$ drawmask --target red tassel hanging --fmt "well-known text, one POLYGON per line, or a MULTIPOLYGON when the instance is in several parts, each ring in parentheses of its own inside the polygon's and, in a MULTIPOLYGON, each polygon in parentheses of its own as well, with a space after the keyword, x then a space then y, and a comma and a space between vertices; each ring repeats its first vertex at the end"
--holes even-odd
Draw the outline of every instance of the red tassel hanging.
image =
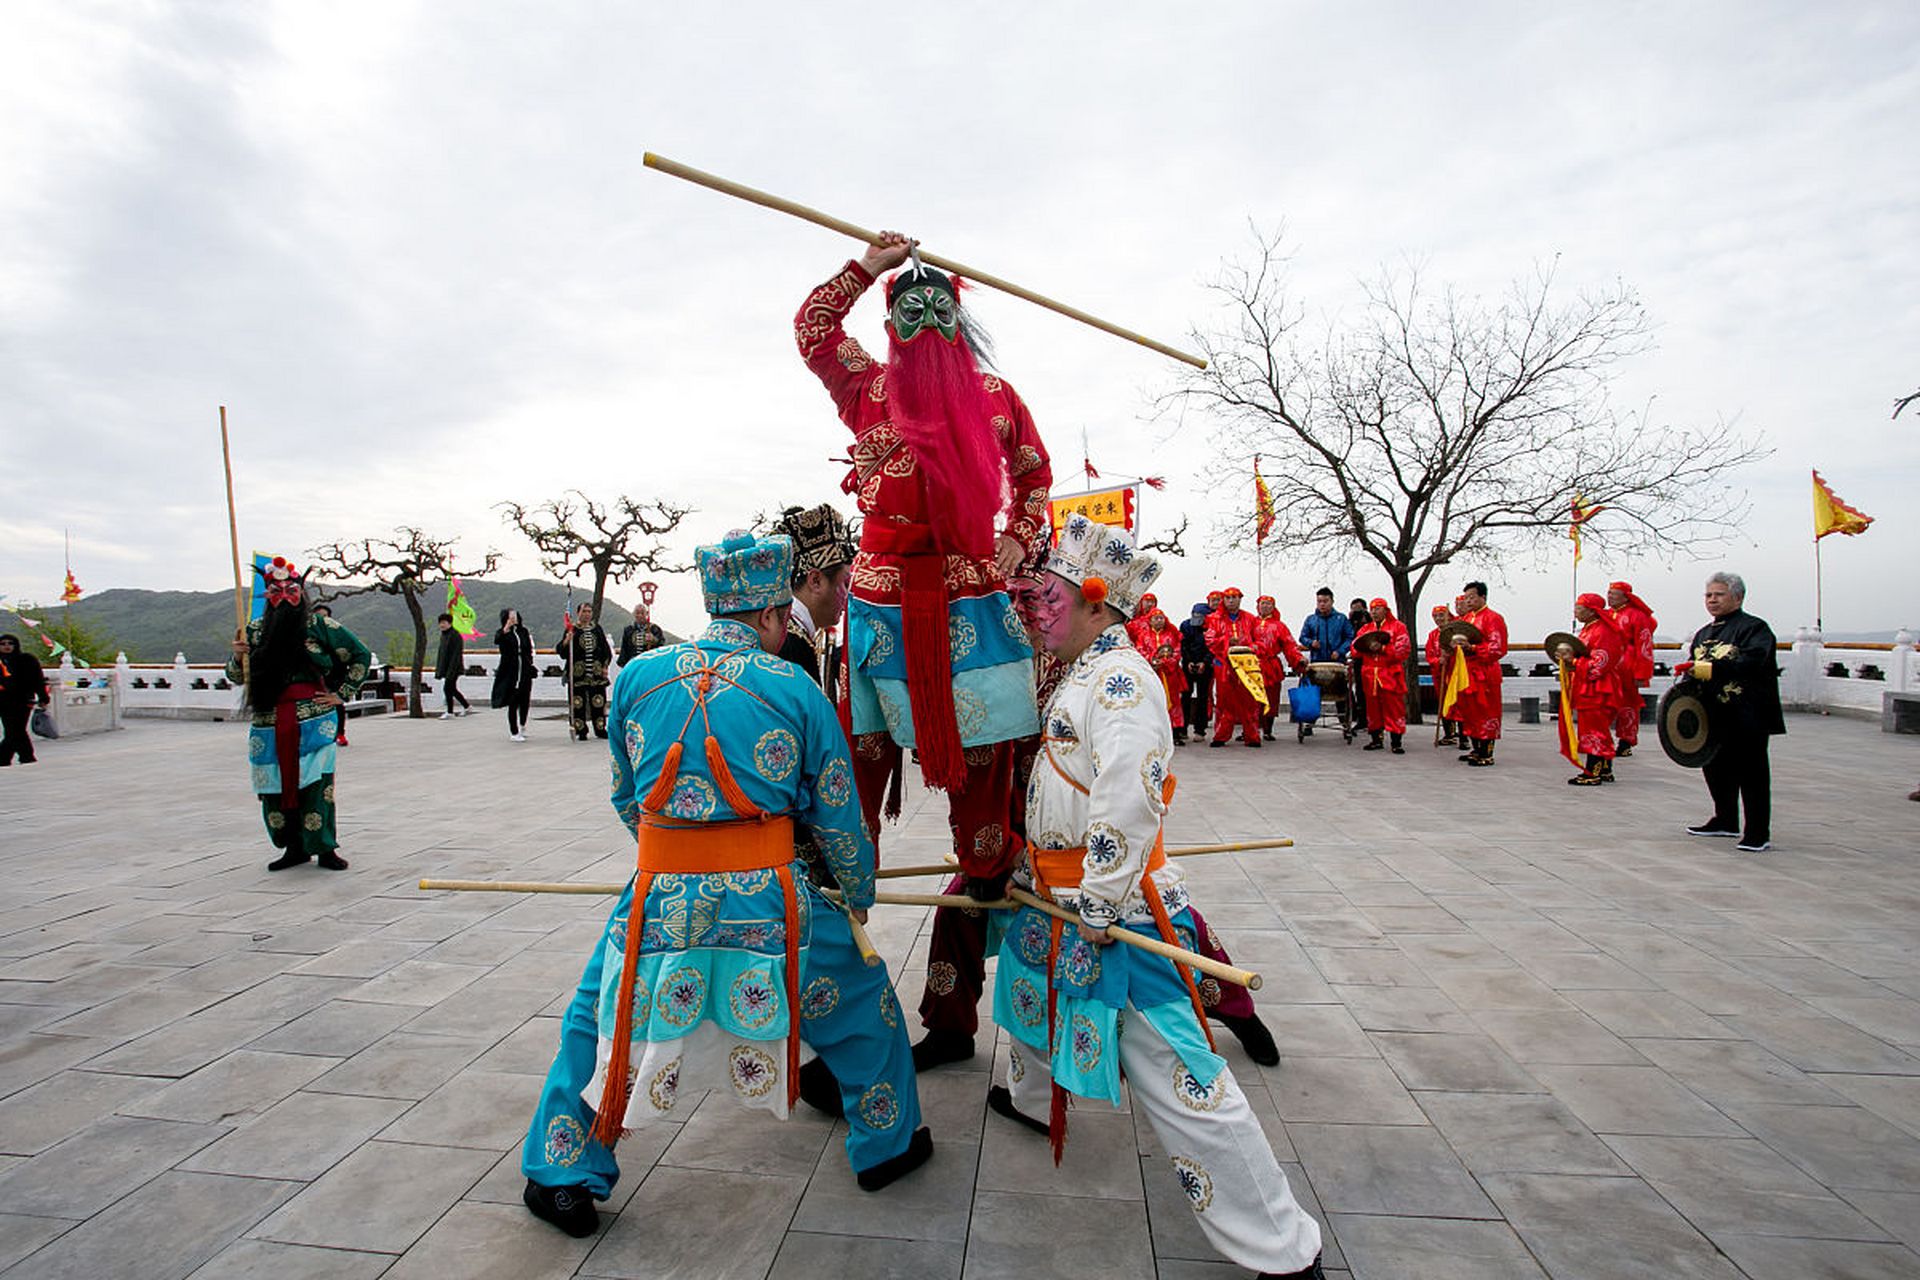
POLYGON ((1144 477, 1142 481, 1145 485, 1157 491, 1162 490, 1166 487, 1166 481, 1164 477, 1156 476, 1144 477))

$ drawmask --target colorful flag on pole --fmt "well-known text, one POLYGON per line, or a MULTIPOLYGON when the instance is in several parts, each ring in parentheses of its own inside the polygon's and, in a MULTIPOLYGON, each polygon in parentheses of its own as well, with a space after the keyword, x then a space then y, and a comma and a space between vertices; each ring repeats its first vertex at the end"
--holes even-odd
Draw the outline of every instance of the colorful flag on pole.
POLYGON ((1864 532, 1873 519, 1840 499, 1820 476, 1817 470, 1812 470, 1815 541, 1836 532, 1850 536, 1864 532))
POLYGON ((82 590, 76 581, 70 568, 66 572, 64 585, 61 598, 63 603, 70 604, 79 600, 82 595, 82 590))
POLYGON ((1452 648, 1441 696, 1441 714, 1443 719, 1457 719, 1455 709, 1458 699, 1473 688, 1465 650, 1452 648))
POLYGON ((1582 556, 1582 543, 1581 538, 1582 526, 1593 517, 1607 509, 1606 505, 1585 506, 1581 497, 1577 495, 1572 499, 1570 512, 1571 516, 1568 535, 1574 546, 1574 561, 1577 566, 1582 556))
POLYGON ((266 605, 264 586, 267 569, 275 557, 256 550, 252 555, 252 572, 249 584, 249 621, 257 621, 263 618, 266 605))
POLYGON ((465 596, 458 577, 449 579, 447 587, 447 611, 451 616, 453 630, 467 639, 479 638, 476 612, 465 596))
POLYGON ((1277 518, 1271 493, 1260 472, 1259 456, 1255 454, 1253 472, 1256 506, 1256 546, 1262 546, 1277 518))

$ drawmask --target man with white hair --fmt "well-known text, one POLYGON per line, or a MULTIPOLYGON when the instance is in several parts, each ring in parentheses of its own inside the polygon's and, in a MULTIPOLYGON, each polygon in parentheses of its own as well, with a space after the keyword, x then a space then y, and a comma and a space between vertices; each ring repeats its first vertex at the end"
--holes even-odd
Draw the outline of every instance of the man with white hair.
POLYGON ((1136 550, 1129 533, 1074 515, 1047 563, 1043 642, 1068 668, 1046 706, 1041 752, 1026 794, 1027 846, 1015 877, 1079 917, 1071 927, 1029 906, 1010 913, 999 952, 993 1017, 1013 1038, 1006 1085, 989 1090, 993 1111, 1051 1136, 1057 1156, 1066 1139, 1067 1095, 1119 1105, 1123 1068, 1134 1106, 1145 1112, 1206 1237, 1226 1258, 1266 1275, 1319 1280, 1320 1227, 1297 1203, 1258 1120, 1224 1060, 1214 1052, 1195 973, 1157 954, 1113 943, 1112 929, 1127 928, 1193 948, 1196 929, 1182 875, 1165 857, 1163 825, 1173 788, 1173 744, 1164 688, 1124 631, 1130 606, 1161 571, 1157 559, 1136 550))
POLYGON ((1757 853, 1771 849, 1769 737, 1785 732, 1779 692, 1775 635, 1767 623, 1743 610, 1746 585, 1739 574, 1723 571, 1710 575, 1705 588, 1704 604, 1712 620, 1693 635, 1686 660, 1675 665, 1675 676, 1695 681, 1714 721, 1720 749, 1702 771, 1714 803, 1714 815, 1705 822, 1687 829, 1696 836, 1740 836, 1739 851, 1757 853), (1745 813, 1744 834, 1740 820, 1743 805, 1745 813))

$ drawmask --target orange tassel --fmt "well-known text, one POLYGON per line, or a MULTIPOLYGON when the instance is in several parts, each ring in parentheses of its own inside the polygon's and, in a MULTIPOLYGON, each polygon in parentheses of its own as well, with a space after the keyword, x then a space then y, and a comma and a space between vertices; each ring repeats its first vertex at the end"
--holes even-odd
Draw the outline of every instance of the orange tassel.
POLYGON ((705 752, 710 774, 721 795, 737 816, 744 818, 761 817, 762 811, 744 793, 727 765, 720 745, 714 735, 708 734, 705 739, 705 752))
POLYGON ((676 741, 668 747, 659 776, 642 803, 644 809, 654 812, 663 810, 676 783, 683 754, 683 742, 676 741))
POLYGON ((617 1013, 606 1078, 590 1136, 611 1151, 622 1135, 629 1092, 628 1074, 631 1068, 631 1044, 633 1032, 633 1002, 641 935, 643 931, 646 895, 652 878, 651 873, 641 872, 637 874, 630 905, 620 981, 617 990, 617 1013))

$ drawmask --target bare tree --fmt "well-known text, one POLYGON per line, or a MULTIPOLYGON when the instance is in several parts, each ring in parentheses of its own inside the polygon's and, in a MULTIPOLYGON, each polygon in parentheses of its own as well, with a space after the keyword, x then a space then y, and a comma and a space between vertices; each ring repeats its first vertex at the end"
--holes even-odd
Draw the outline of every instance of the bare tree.
POLYGON ((1186 554, 1182 543, 1189 526, 1189 518, 1183 514, 1178 525, 1162 537, 1144 541, 1139 544, 1139 550, 1158 552, 1169 556, 1182 557, 1186 554))
POLYGON ((314 572, 341 585, 326 592, 329 599, 376 592, 404 598, 412 619, 414 632, 408 715, 418 719, 424 715, 422 687, 427 635, 426 617, 420 602, 429 584, 453 577, 479 577, 495 571, 500 554, 489 549, 479 567, 457 569, 454 565, 454 540, 433 538, 414 526, 400 526, 391 538, 371 538, 333 543, 311 549, 314 572))
POLYGON ((693 509, 664 501, 638 502, 624 495, 603 506, 576 489, 565 495, 530 508, 514 502, 500 503, 507 521, 536 546, 543 569, 564 579, 589 570, 593 577, 592 605, 595 618, 600 619, 607 582, 623 582, 642 570, 657 573, 689 572, 692 566, 669 561, 665 539, 693 509))
POLYGON ((1465 558, 1485 563, 1565 538, 1574 501, 1609 511, 1582 529, 1588 543, 1618 553, 1672 555, 1726 541, 1746 514, 1746 495, 1729 487, 1729 473, 1770 452, 1726 425, 1672 426, 1612 408, 1608 393, 1619 364, 1649 348, 1649 321, 1636 295, 1622 284, 1563 300, 1544 269, 1492 301, 1424 290, 1417 270, 1387 271, 1364 291, 1364 305, 1352 320, 1308 331, 1304 307, 1288 293, 1280 236, 1262 236, 1250 262, 1228 263, 1212 287, 1224 303, 1221 323, 1194 336, 1209 364, 1162 397, 1163 413, 1200 412, 1210 424, 1215 458, 1207 479, 1250 495, 1217 530, 1222 547, 1252 542, 1251 460, 1261 454, 1277 517, 1268 541, 1286 556, 1340 561, 1357 553, 1379 565, 1392 584, 1397 614, 1413 635, 1408 704, 1416 718, 1419 601, 1435 572, 1465 558))

